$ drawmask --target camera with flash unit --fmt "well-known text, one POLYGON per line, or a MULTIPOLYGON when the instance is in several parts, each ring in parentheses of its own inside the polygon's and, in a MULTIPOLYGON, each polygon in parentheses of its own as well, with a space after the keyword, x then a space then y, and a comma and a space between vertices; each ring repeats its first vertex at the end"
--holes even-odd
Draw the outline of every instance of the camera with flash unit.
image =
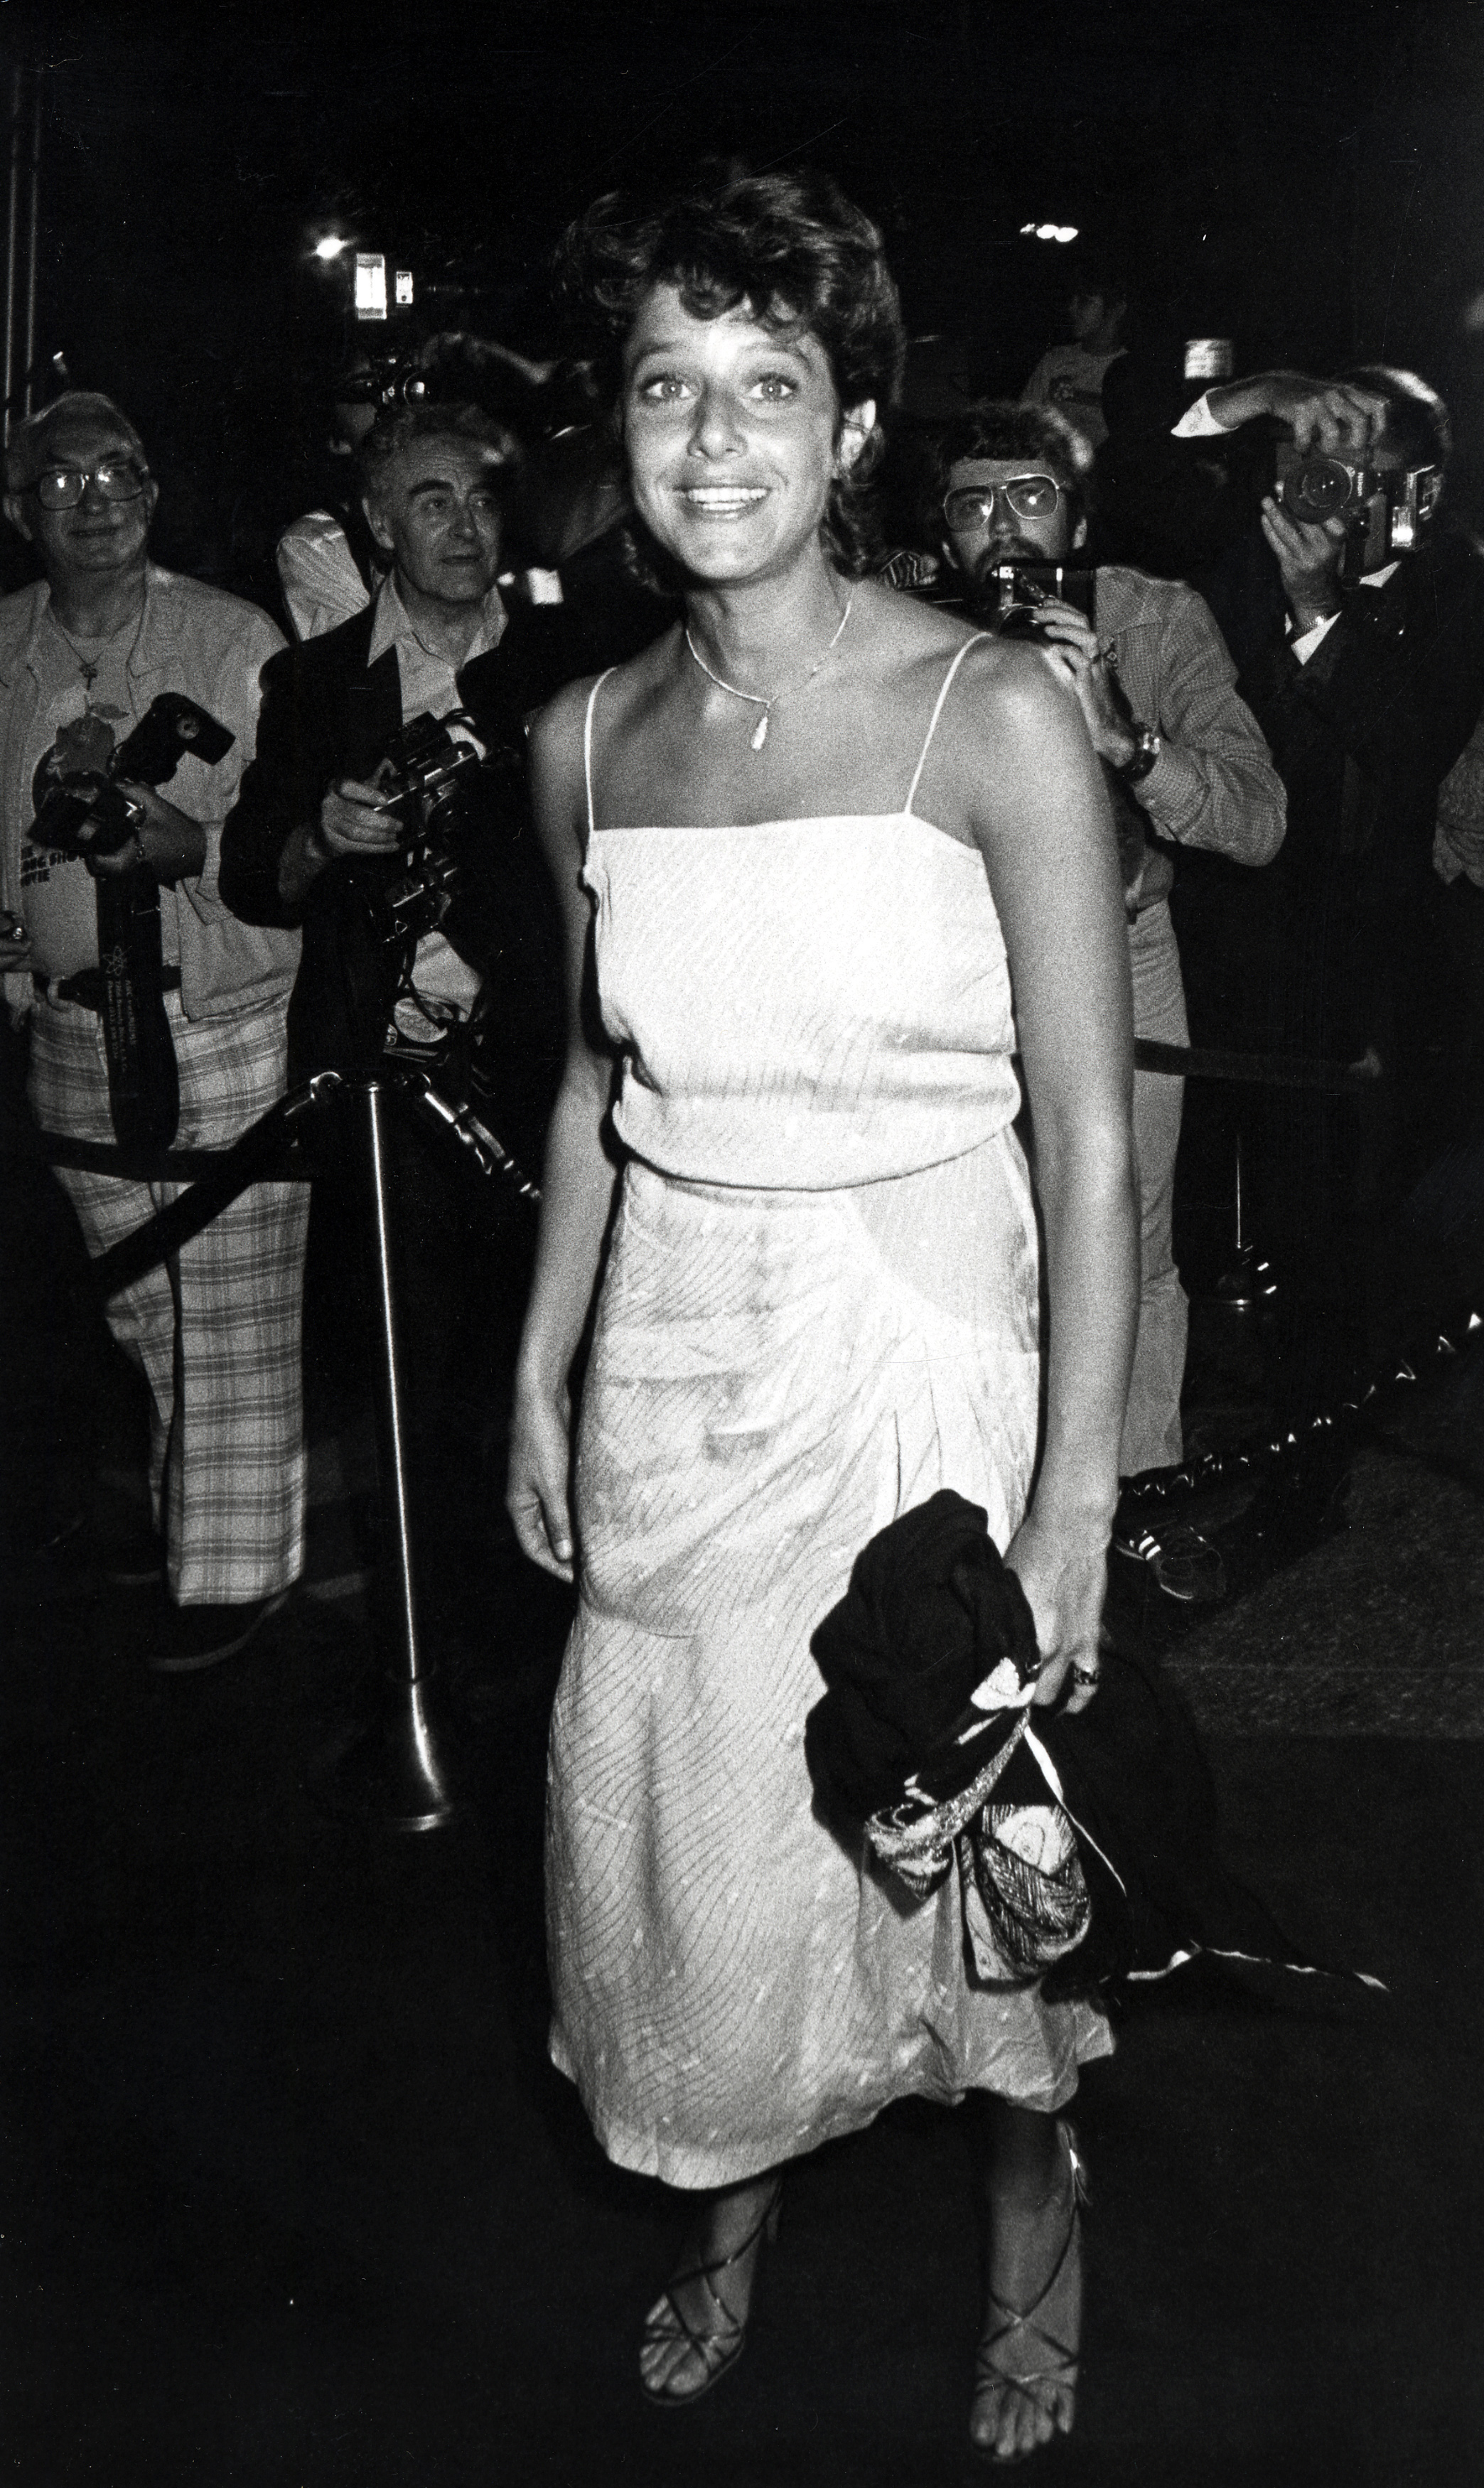
POLYGON ((147 713, 121 746, 98 754, 98 765, 63 769, 40 805, 27 836, 33 845, 85 861, 117 853, 133 838, 145 820, 145 808, 127 790, 122 779, 155 788, 167 783, 183 758, 191 754, 212 767, 230 750, 235 738, 228 728, 182 693, 163 693, 155 695, 147 713))
POLYGON ((1435 465, 1385 472, 1336 456, 1302 452, 1290 441, 1277 445, 1274 495, 1286 513, 1302 523, 1321 523, 1331 519, 1341 519, 1349 529, 1367 530, 1375 504, 1386 501, 1386 555, 1414 551, 1437 505, 1442 491, 1442 469, 1435 465))

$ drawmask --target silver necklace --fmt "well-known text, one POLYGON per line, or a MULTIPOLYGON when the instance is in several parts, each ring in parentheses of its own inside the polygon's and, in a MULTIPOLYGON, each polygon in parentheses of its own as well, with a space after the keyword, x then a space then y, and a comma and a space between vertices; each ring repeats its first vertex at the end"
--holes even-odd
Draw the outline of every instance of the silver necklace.
POLYGON ((686 644, 696 665, 715 687, 732 696, 760 707, 763 713, 749 740, 752 751, 760 752, 766 744, 772 707, 780 700, 802 690, 813 680, 836 646, 850 618, 854 601, 852 589, 834 634, 823 653, 799 680, 766 696, 749 693, 727 682, 710 667, 697 650, 687 623, 684 631, 686 644))
MULTIPOLYGON (((126 620, 117 631, 99 635, 99 653, 95 659, 86 658, 58 619, 53 606, 48 602, 47 618, 77 664, 82 679, 86 714, 93 714, 92 692, 100 670, 102 646, 121 636, 128 627, 126 620)), ((142 608, 129 654, 131 659, 142 634, 143 613, 142 608)))

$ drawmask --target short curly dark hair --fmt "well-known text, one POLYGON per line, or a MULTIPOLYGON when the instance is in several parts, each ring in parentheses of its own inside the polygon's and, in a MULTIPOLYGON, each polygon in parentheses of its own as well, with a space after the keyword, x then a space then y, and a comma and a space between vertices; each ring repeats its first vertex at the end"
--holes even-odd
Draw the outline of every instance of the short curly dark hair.
POLYGON ((938 495, 945 491, 952 466, 966 460, 1024 460, 1042 465, 1072 496, 1084 495, 1092 464, 1092 450, 1082 436, 1052 409, 1008 400, 977 402, 935 428, 933 438, 938 495))
MULTIPOLYGON (((592 360, 606 403, 618 410, 624 347, 642 301, 658 284, 675 284, 690 316, 712 320, 745 302, 764 325, 812 333, 825 352, 842 411, 873 399, 882 411, 896 402, 906 346, 899 301, 877 227, 821 170, 756 172, 737 159, 704 161, 682 191, 656 205, 638 205, 614 192, 598 199, 565 233, 554 261, 557 297, 573 327, 574 348, 592 360)), ((822 531, 840 569, 856 576, 869 566, 875 541, 864 489, 878 461, 882 438, 879 424, 852 469, 833 483, 822 531)))

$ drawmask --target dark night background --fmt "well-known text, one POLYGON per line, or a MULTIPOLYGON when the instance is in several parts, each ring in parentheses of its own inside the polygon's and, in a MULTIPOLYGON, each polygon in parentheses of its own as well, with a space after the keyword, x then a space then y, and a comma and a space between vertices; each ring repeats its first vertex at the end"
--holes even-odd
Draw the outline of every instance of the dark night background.
POLYGON ((415 272, 418 326, 468 324, 532 348, 547 343, 542 263, 559 227, 600 188, 659 180, 711 148, 826 164, 886 228, 912 334, 944 341, 917 355, 918 393, 945 371, 970 385, 1017 388, 1059 325, 1073 251, 1018 238, 1027 218, 1075 223, 1091 252, 1113 251, 1131 273, 1143 322, 1175 334, 1233 333, 1240 370, 1278 362, 1324 369, 1358 356, 1415 364, 1452 399, 1461 436, 1456 498, 1475 523, 1484 514, 1484 330, 1467 325, 1468 305, 1484 299, 1484 7, 1405 0, 1287 5, 987 5, 985 0, 774 0, 478 6, 435 0, 389 18, 374 9, 204 6, 189 10, 35 8, 11 0, 0 19, 0 58, 43 68, 39 359, 64 350, 73 381, 112 391, 141 421, 165 485, 160 551, 189 566, 247 584, 294 492, 294 461, 323 426, 319 387, 344 343, 348 270, 316 264, 310 243, 330 224, 415 272))
MULTIPOLYGON (((6 2480, 60 2488, 953 2488, 970 2476, 964 2434, 975 2327, 975 2246, 959 2122, 913 2101, 798 2169, 739 2378, 685 2419, 642 2405, 632 2370, 640 2315, 677 2250, 674 2204, 602 2161, 573 2095, 546 2063, 541 1832, 545 1735, 567 1608, 534 1568, 469 1565, 465 1614, 438 1650, 465 1815, 427 1842, 389 1842, 322 1804, 322 1770, 375 1700, 367 1562, 375 1465, 354 1374, 311 1378, 311 1574, 302 1599, 235 1665, 162 1679, 142 1666, 145 1609, 68 1555, 41 1575, 0 1539, 0 2122, 4 2127, 0 2410, 6 2480)), ((0 71, 42 80, 38 358, 117 397, 139 422, 161 482, 160 557, 265 599, 348 337, 348 273, 310 256, 327 227, 414 271, 418 327, 468 325, 533 351, 550 343, 541 270, 561 225, 602 188, 658 181, 713 149, 827 166, 885 227, 907 307, 918 408, 959 386, 1018 389, 1060 325, 1076 252, 1117 254, 1150 337, 1231 333, 1241 369, 1382 358, 1417 367, 1454 407, 1454 506, 1484 531, 1484 0, 406 0, 393 18, 372 3, 0 0, 0 71), (1018 238, 1029 218, 1078 225, 1077 251, 1018 238)), ((1322 1957, 1373 1971, 1390 1993, 1306 1981, 1302 1994, 1211 1962, 1138 1994, 1077 2111, 1095 2181, 1078 2434, 1044 2474, 1067 2488, 1446 2488, 1482 2474, 1480 2055, 1484 1352, 1477 1345, 1373 1406, 1343 1502, 1252 1528, 1234 1602, 1162 1626, 1216 1770, 1233 1864, 1322 1957)), ((91 1302, 74 1224, 0 1152, 9 1441, 28 1444, 27 1348, 64 1336, 43 1410, 120 1515, 137 1509, 139 1408, 91 1302)), ((1226 1156, 1198 1269, 1190 1407, 1221 1443, 1269 1424, 1259 1330, 1209 1292, 1230 1231, 1226 1156)), ((0 589, 26 578, 27 548, 0 527, 0 589)), ((320 1316, 341 1279, 326 1252, 320 1316)))

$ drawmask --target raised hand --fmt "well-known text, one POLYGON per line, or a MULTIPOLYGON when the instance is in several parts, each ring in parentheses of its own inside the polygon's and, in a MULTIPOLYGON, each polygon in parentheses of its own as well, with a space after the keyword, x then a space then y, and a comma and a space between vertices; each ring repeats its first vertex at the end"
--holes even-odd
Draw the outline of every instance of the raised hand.
POLYGON ((1299 450, 1358 459, 1378 442, 1386 427, 1387 408, 1384 397, 1352 382, 1320 380, 1299 373, 1275 370, 1209 390, 1206 403, 1217 421, 1231 430, 1265 413, 1289 426, 1299 450))

